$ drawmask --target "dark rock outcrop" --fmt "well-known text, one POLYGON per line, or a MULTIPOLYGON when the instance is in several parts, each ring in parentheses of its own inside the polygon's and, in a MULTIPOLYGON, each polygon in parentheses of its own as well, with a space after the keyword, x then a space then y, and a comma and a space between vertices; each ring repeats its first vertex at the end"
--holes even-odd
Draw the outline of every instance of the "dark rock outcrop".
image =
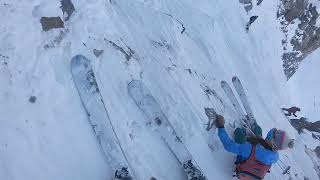
POLYGON ((320 141, 320 135, 316 134, 317 133, 312 133, 312 135, 313 139, 318 140, 320 141))
POLYGON ((320 133, 320 121, 312 122, 307 121, 306 118, 302 118, 298 119, 290 119, 290 122, 293 127, 300 133, 304 130, 302 129, 304 129, 308 130, 312 132, 316 132, 320 133))
POLYGON ((282 30, 285 35, 285 37, 282 41, 284 51, 282 56, 284 72, 288 80, 293 74, 294 74, 299 67, 300 64, 304 59, 306 57, 314 51, 320 46, 320 28, 316 24, 319 14, 317 11, 315 6, 307 0, 281 0, 281 4, 277 13, 277 17, 281 20, 282 30), (296 23, 299 23, 296 29, 292 27, 296 27, 296 23), (291 37, 289 37, 289 34, 295 34, 291 37))
MULTIPOLYGON (((247 12, 251 11, 253 9, 254 5, 252 1, 253 0, 239 0, 240 3, 243 4, 246 11, 247 12)), ((259 6, 263 1, 264 0, 256 0, 256 5, 259 6)))
POLYGON ((60 17, 42 17, 40 21, 42 25, 42 29, 45 31, 48 31, 55 28, 64 28, 64 23, 61 19, 60 17))
POLYGON ((93 49, 93 53, 97 58, 101 56, 103 54, 104 50, 101 50, 93 49))
POLYGON ((239 0, 240 3, 244 4, 244 7, 247 12, 250 12, 248 11, 252 10, 253 7, 252 0, 239 0))
POLYGON ((62 0, 60 1, 61 3, 61 7, 60 7, 62 10, 64 16, 64 20, 67 21, 68 21, 70 17, 75 10, 74 6, 71 0, 62 0))
POLYGON ((318 158, 320 159, 320 146, 317 146, 314 150, 318 158))
POLYGON ((29 99, 30 104, 31 103, 35 103, 37 98, 35 97, 37 96, 30 96, 29 99))

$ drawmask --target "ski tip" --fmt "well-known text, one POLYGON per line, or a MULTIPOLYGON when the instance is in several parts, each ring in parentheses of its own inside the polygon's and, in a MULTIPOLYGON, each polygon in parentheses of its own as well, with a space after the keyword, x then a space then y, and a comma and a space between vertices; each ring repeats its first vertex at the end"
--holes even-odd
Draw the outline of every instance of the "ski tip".
POLYGON ((221 87, 226 86, 229 84, 225 81, 221 81, 221 87))
POLYGON ((214 108, 205 107, 204 110, 207 111, 215 111, 214 108))
POLYGON ((232 78, 233 83, 235 81, 240 79, 236 76, 235 76, 233 77, 232 78))
POLYGON ((141 84, 143 83, 139 80, 133 80, 128 83, 128 88, 130 88, 136 86, 140 84, 141 84))
POLYGON ((89 63, 89 58, 88 60, 85 56, 78 54, 79 55, 74 55, 76 56, 72 57, 71 62, 71 66, 77 65, 80 64, 85 64, 89 63))
POLYGON ((129 93, 130 94, 131 94, 136 91, 141 91, 141 89, 145 89, 144 83, 140 80, 132 80, 132 81, 128 83, 127 88, 127 89, 129 93))

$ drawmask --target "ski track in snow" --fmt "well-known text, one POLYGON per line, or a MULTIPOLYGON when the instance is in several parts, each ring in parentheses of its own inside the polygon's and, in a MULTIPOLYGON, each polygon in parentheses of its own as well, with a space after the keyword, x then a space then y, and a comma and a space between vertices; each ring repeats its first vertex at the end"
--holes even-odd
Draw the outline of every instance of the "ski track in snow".
POLYGON ((71 58, 77 54, 83 54, 91 60, 106 108, 128 159, 137 179, 147 180, 154 176, 159 180, 176 180, 186 178, 183 170, 173 155, 144 115, 129 96, 127 90, 127 84, 133 80, 142 80, 150 90, 203 171, 209 179, 232 179, 234 156, 224 150, 217 136, 216 130, 205 131, 207 120, 203 107, 213 107, 226 118, 228 133, 232 134, 231 124, 236 118, 236 114, 220 86, 222 80, 230 82, 235 74, 241 79, 257 121, 263 128, 264 136, 271 127, 283 128, 297 139, 297 148, 292 151, 280 152, 280 162, 273 166, 266 179, 288 179, 290 175, 282 175, 283 170, 289 165, 292 179, 301 179, 305 176, 311 179, 318 179, 312 160, 304 153, 304 143, 309 140, 299 137, 281 113, 280 107, 290 102, 280 60, 281 53, 280 34, 277 22, 273 19, 276 9, 274 2, 263 1, 263 7, 269 11, 257 11, 261 20, 252 25, 249 35, 244 30, 248 17, 239 1, 231 1, 227 3, 223 0, 212 1, 208 0, 191 1, 171 0, 121 0, 73 1, 76 10, 65 24, 66 30, 56 29, 46 32, 41 31, 40 17, 45 16, 62 16, 58 1, 23 1, 12 0, 1 2, 0 7, 0 100, 0 179, 11 180, 29 179, 36 180, 49 180, 90 179, 94 180, 111 179, 112 175, 89 123, 72 79, 70 69, 71 58), (212 89, 217 95, 206 95, 203 89, 204 85, 212 89), (93 49, 105 50, 103 54, 98 58, 92 53, 93 49), (28 100, 32 96, 36 96, 36 101, 32 104, 28 100))

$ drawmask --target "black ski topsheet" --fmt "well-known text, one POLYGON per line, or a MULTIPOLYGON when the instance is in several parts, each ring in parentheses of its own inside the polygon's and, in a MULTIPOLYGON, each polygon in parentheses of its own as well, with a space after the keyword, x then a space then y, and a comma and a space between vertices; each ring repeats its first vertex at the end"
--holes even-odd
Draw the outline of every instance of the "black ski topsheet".
POLYGON ((92 68, 89 59, 82 55, 77 55, 72 58, 71 63, 71 70, 74 81, 84 108, 87 113, 89 121, 98 140, 100 144, 107 161, 110 166, 115 174, 114 178, 119 179, 126 178, 130 179, 132 175, 127 159, 118 140, 116 133, 109 118, 108 113, 105 107, 96 79, 92 68))
POLYGON ((175 156, 182 166, 187 175, 189 180, 206 180, 206 178, 203 174, 200 168, 195 161, 192 156, 192 155, 184 144, 181 139, 177 134, 174 128, 168 120, 166 116, 163 112, 160 106, 153 96, 149 90, 142 81, 138 80, 132 80, 128 85, 128 90, 129 94, 141 111, 145 114, 146 118, 150 120, 156 127, 157 132, 168 146, 171 151, 175 156))

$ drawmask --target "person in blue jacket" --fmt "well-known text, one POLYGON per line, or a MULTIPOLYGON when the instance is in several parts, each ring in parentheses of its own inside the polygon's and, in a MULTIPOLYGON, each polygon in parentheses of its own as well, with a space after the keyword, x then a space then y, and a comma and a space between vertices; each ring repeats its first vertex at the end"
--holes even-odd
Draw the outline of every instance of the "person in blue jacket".
POLYGON ((253 125, 251 131, 256 135, 251 137, 247 136, 246 129, 242 128, 237 128, 234 133, 235 141, 232 140, 227 133, 224 127, 225 121, 223 116, 217 114, 216 123, 218 130, 218 135, 223 145, 226 150, 237 155, 236 166, 236 172, 239 179, 246 180, 250 180, 263 179, 265 175, 269 172, 271 165, 276 162, 279 158, 278 150, 283 150, 289 148, 293 148, 293 140, 289 138, 286 132, 275 128, 271 129, 268 133, 265 139, 262 138, 262 128, 255 123, 253 125))

